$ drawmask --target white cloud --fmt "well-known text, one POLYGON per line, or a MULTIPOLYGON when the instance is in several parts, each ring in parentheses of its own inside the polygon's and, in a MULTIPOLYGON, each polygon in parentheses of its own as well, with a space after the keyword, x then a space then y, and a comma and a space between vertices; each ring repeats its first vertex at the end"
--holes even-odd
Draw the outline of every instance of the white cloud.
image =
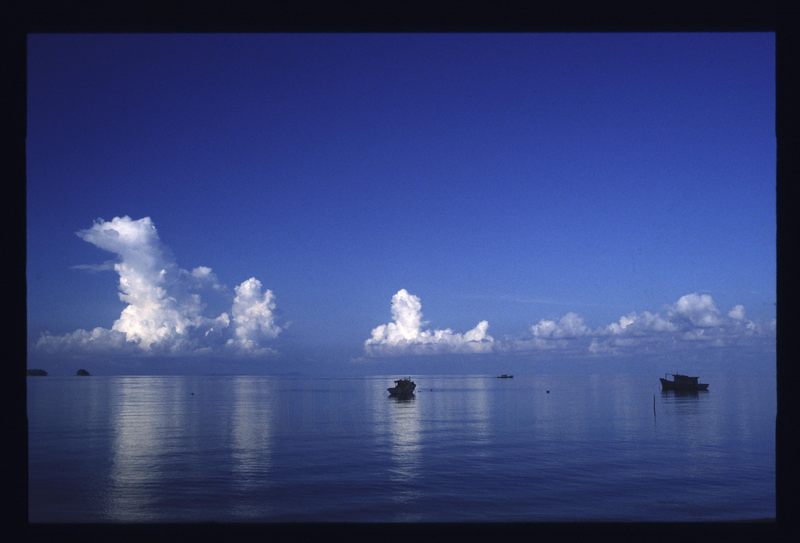
POLYGON ((105 353, 125 351, 132 353, 139 349, 133 344, 127 341, 124 333, 99 327, 97 327, 90 331, 79 329, 61 336, 54 336, 46 333, 38 340, 37 347, 40 351, 51 354, 65 351, 70 352, 105 353))
POLYGON ((119 275, 119 298, 127 304, 119 318, 112 326, 112 330, 124 333, 128 341, 135 342, 144 350, 149 350, 154 343, 162 343, 172 337, 183 335, 198 315, 197 303, 189 303, 182 306, 179 301, 168 293, 176 271, 175 264, 165 257, 155 227, 149 217, 134 221, 127 217, 116 217, 109 222, 98 220, 91 228, 77 232, 80 238, 100 248, 118 255, 121 259, 113 267, 119 275))
POLYGON ((487 332, 489 324, 485 320, 480 322, 472 329, 462 334, 456 333, 450 329, 436 330, 422 330, 423 323, 420 298, 401 288, 392 298, 391 308, 392 322, 380 325, 373 329, 370 338, 365 341, 365 350, 368 355, 420 354, 447 353, 472 353, 491 352, 494 340, 487 332))
POLYGON ((633 312, 621 317, 618 322, 612 323, 605 327, 605 331, 609 334, 617 336, 622 335, 645 335, 649 333, 670 332, 677 330, 676 325, 659 315, 645 311, 640 314, 633 312))
POLYGON ((98 219, 90 228, 77 232, 79 238, 118 256, 112 268, 119 274, 119 297, 126 305, 110 329, 79 330, 60 336, 44 333, 35 346, 46 352, 69 351, 127 350, 132 344, 138 351, 180 354, 211 351, 231 342, 240 350, 260 352, 262 340, 274 338, 280 331, 273 320, 274 296, 270 290, 260 295, 261 283, 252 277, 237 287, 232 309, 234 338, 230 338, 230 318, 226 312, 212 319, 201 314, 206 306, 197 290, 208 287, 218 290, 225 290, 210 267, 198 266, 190 272, 178 267, 160 240, 155 226, 148 216, 136 221, 125 215, 108 221, 98 219))
POLYGON ((572 311, 562 316, 558 322, 551 320, 541 320, 538 324, 531 326, 531 330, 534 336, 540 338, 571 338, 583 336, 589 333, 589 329, 584 323, 582 317, 572 311))
POLYGON ((524 348, 549 349, 566 347, 571 343, 570 341, 590 334, 591 330, 586 326, 581 316, 573 312, 568 312, 557 321, 553 320, 543 319, 536 324, 531 326, 532 339, 523 340, 520 344, 516 345, 515 349, 524 348))
POLYGON ((740 305, 735 305, 728 313, 728 317, 729 317, 735 320, 740 321, 744 320, 745 316, 745 310, 744 306, 740 305))
POLYGON ((702 294, 692 293, 683 296, 674 304, 668 310, 668 314, 673 321, 684 319, 694 327, 711 327, 720 325, 722 321, 719 310, 717 309, 711 296, 707 294, 702 294))
POLYGON ((93 272, 114 271, 114 261, 109 260, 99 264, 82 264, 74 265, 69 268, 83 271, 93 272))
POLYGON ((664 315, 647 311, 629 313, 620 317, 617 321, 593 330, 588 327, 580 316, 570 312, 557 321, 544 319, 531 326, 531 336, 502 344, 502 350, 573 349, 584 349, 591 353, 613 353, 621 350, 679 348, 691 345, 708 345, 719 346, 739 344, 749 338, 774 336, 774 325, 757 324, 745 318, 745 308, 741 305, 736 305, 724 316, 719 312, 711 295, 692 293, 680 297, 676 302, 665 307, 664 315))
POLYGON ((225 290, 225 287, 219 281, 216 275, 211 268, 204 266, 198 266, 191 271, 191 275, 198 287, 210 287, 216 290, 225 290))
POLYGON ((233 302, 232 311, 235 338, 228 339, 228 344, 245 351, 255 351, 259 349, 262 340, 275 338, 282 329, 276 325, 273 313, 275 306, 274 296, 271 290, 261 293, 262 285, 258 279, 251 277, 234 288, 236 295, 233 302))

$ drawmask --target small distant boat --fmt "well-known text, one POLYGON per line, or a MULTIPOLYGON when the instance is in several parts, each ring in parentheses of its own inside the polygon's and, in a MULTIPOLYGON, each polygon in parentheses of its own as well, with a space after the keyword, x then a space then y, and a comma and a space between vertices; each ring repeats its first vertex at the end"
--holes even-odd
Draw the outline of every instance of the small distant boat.
POLYGON ((509 378, 513 378, 513 375, 509 374, 502 374, 496 377, 499 378, 504 379, 509 378))
POLYGON ((394 381, 396 386, 387 389, 391 397, 407 398, 413 396, 416 385, 410 378, 402 378, 394 381))
MULTIPOLYGON (((698 383, 699 377, 695 376, 690 376, 679 374, 672 374, 673 380, 666 378, 660 378, 662 390, 681 391, 703 391, 707 390, 709 385, 706 383, 698 383)), ((670 374, 665 374, 665 377, 668 377, 670 374)))

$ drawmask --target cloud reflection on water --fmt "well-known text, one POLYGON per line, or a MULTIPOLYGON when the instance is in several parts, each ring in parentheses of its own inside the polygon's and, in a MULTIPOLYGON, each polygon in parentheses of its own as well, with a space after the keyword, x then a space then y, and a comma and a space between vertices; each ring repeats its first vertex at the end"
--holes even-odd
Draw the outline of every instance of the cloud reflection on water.
MULTIPOLYGON (((237 490, 245 497, 255 490, 262 489, 270 485, 270 475, 272 468, 272 437, 273 417, 272 400, 273 384, 268 378, 255 378, 247 376, 235 377, 232 383, 234 402, 232 417, 231 453, 232 459, 233 483, 237 490)), ((267 503, 249 503, 242 499, 233 501, 232 506, 234 514, 249 517, 264 516, 267 503)))
POLYGON ((183 380, 166 380, 156 377, 120 377, 118 399, 112 407, 112 426, 116 430, 112 445, 112 467, 110 475, 109 496, 106 511, 109 517, 116 521, 127 522, 152 519, 157 513, 157 490, 162 483, 164 462, 176 434, 181 432, 185 422, 184 412, 177 401, 178 395, 186 393, 183 380))
POLYGON ((419 475, 418 465, 422 448, 421 439, 422 426, 420 419, 420 408, 416 397, 405 399, 387 398, 386 403, 388 411, 390 434, 390 449, 393 466, 389 471, 389 476, 396 489, 392 496, 394 500, 403 503, 412 501, 421 494, 416 487, 416 481, 419 475))

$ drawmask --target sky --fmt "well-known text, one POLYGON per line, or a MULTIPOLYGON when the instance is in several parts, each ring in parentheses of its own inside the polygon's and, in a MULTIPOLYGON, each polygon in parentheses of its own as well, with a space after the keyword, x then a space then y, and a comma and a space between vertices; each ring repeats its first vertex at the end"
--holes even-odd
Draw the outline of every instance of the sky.
POLYGON ((489 372, 506 356, 526 362, 723 349, 775 350, 775 35, 767 33, 662 34, 453 34, 251 34, 31 35, 28 42, 27 269, 29 367, 89 365, 98 372, 154 371, 361 372, 427 368, 456 372, 468 362, 489 372))

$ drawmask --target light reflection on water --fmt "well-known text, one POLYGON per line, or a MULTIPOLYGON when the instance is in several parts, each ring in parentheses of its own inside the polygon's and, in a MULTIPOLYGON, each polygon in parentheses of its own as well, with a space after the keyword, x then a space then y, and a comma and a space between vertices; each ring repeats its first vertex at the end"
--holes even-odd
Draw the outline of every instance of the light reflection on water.
POLYGON ((245 487, 252 485, 255 481, 264 482, 270 469, 271 450, 270 431, 272 423, 271 402, 269 395, 271 388, 271 382, 255 382, 244 377, 236 377, 233 381, 234 402, 232 422, 233 430, 233 447, 232 451, 233 469, 238 476, 234 478, 236 484, 245 487))
MULTIPOLYGON (((238 492, 246 496, 249 491, 270 486, 271 464, 271 429, 273 422, 272 406, 274 387, 270 380, 255 380, 238 375, 232 382, 234 401, 232 421, 233 432, 232 441, 232 481, 238 492)), ((249 499, 231 500, 232 512, 237 517, 257 517, 268 513, 270 504, 264 503, 253 504, 249 499)))
POLYGON ((118 394, 112 408, 112 425, 116 432, 112 445, 113 466, 111 470, 107 513, 110 518, 126 521, 144 520, 153 515, 155 494, 163 476, 163 471, 167 466, 162 460, 172 445, 171 440, 179 440, 184 427, 185 420, 180 405, 176 403, 176 396, 184 393, 185 381, 165 382, 158 378, 125 377, 118 380, 118 394))
POLYGON ((517 376, 512 380, 470 376, 416 376, 417 392, 413 400, 396 400, 387 396, 392 376, 357 379, 285 379, 270 377, 130 377, 42 380, 29 383, 30 457, 30 508, 32 521, 245 521, 262 520, 427 521, 506 520, 707 520, 774 516, 774 398, 771 384, 716 377, 709 392, 690 395, 660 392, 654 379, 631 376, 517 376))
POLYGON ((392 499, 401 503, 412 501, 419 496, 419 489, 417 485, 417 479, 419 475, 419 459, 421 448, 421 429, 419 409, 417 405, 416 397, 404 399, 390 397, 386 399, 385 403, 388 407, 388 416, 391 432, 390 439, 393 468, 389 471, 395 490, 392 494, 392 499))

